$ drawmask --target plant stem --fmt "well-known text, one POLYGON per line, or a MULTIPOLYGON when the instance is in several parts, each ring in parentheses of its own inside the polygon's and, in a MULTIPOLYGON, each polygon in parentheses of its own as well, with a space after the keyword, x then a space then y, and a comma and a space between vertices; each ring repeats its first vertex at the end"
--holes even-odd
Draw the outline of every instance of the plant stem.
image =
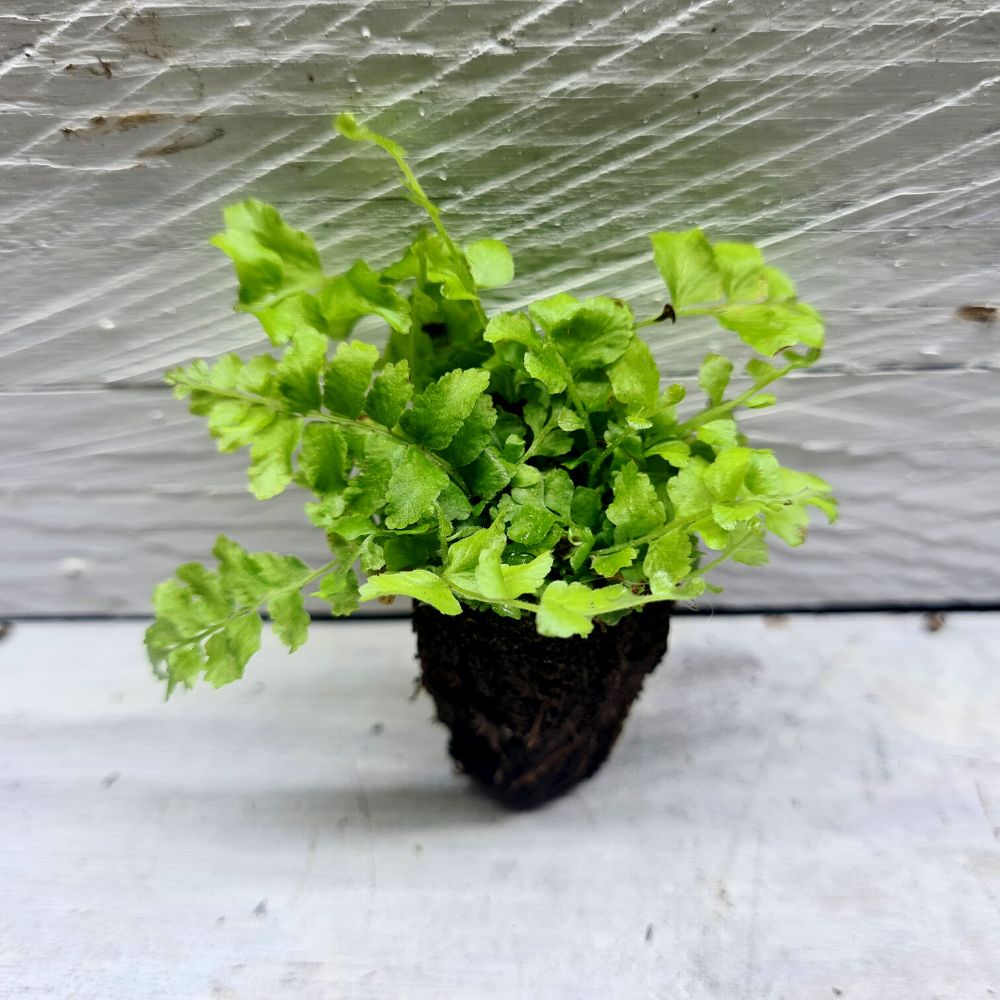
POLYGON ((567 383, 566 390, 567 396, 573 407, 583 424, 590 448, 596 447, 596 438, 590 422, 590 414, 578 392, 575 385, 572 372, 567 363, 557 349, 553 352, 559 360, 561 372, 567 383))
POLYGON ((700 577, 725 561, 733 555, 754 533, 752 529, 746 528, 743 532, 735 541, 731 541, 718 557, 703 567, 700 567, 689 575, 693 577, 700 577))
POLYGON ((471 498, 463 482, 449 463, 439 455, 420 446, 401 431, 397 433, 374 421, 368 420, 357 420, 337 415, 317 412, 308 416, 313 419, 341 426, 349 427, 377 435, 417 449, 434 464, 441 468, 467 499, 471 498))
POLYGON ((360 420, 321 411, 313 411, 309 413, 295 413, 275 405, 271 399, 237 390, 219 388, 201 383, 183 382, 174 382, 191 392, 203 392, 226 398, 236 399, 260 406, 277 413, 303 420, 317 421, 350 428, 383 437, 400 444, 416 448, 428 459, 442 469, 453 483, 467 499, 471 498, 464 484, 451 465, 440 456, 418 445, 402 432, 396 432, 370 419, 360 420))
MULTIPOLYGON (((498 599, 490 599, 456 586, 449 581, 449 587, 458 595, 477 602, 508 607, 513 607, 533 613, 537 613, 540 605, 536 602, 528 602, 517 599, 502 600, 498 599)), ((606 609, 610 611, 629 609, 658 601, 675 599, 668 596, 654 595, 639 595, 631 594, 628 600, 614 608, 606 609)))
POLYGON ((554 429, 557 424, 558 416, 554 411, 550 415, 548 420, 534 437, 530 446, 518 462, 518 465, 526 464, 532 458, 536 455, 539 448, 550 431, 554 429))
POLYGON ((517 599, 491 599, 455 585, 450 579, 446 579, 448 585, 454 593, 469 600, 487 604, 513 607, 531 612, 536 613, 539 607, 538 603, 527 602, 517 599))
POLYGON ((653 542, 669 532, 682 530, 694 524, 711 512, 706 510, 703 514, 678 522, 673 522, 643 536, 605 548, 591 550, 590 556, 607 555, 613 554, 628 548, 653 542))
POLYGON ((338 566, 340 560, 334 559, 293 584, 279 588, 262 596, 254 605, 242 605, 225 618, 214 623, 195 635, 186 637, 181 641, 162 648, 165 653, 200 642, 214 634, 231 622, 250 614, 257 612, 260 607, 283 595, 301 590, 316 579, 338 566))
POLYGON ((376 526, 370 534, 377 535, 385 535, 391 537, 403 535, 417 535, 428 534, 436 529, 432 526, 424 526, 422 527, 393 529, 377 527, 376 526))
MULTIPOLYGON (((404 185, 413 195, 415 200, 426 212, 439 236, 447 247, 464 285, 475 295, 475 284, 464 255, 445 228, 439 207, 429 198, 407 162, 402 148, 396 143, 365 128, 363 137, 377 145, 390 155, 403 175, 404 185)), ((487 318, 477 295, 472 301, 483 327, 487 322, 487 318)))
POLYGON ((801 366, 796 363, 792 363, 782 368, 774 370, 754 383, 752 387, 735 398, 711 407, 680 425, 677 430, 677 436, 683 438, 688 436, 696 429, 706 423, 724 416, 751 398, 768 385, 801 366))
POLYGON ((605 461, 613 455, 612 449, 605 449, 592 464, 588 478, 588 488, 595 489, 597 485, 598 474, 605 461))

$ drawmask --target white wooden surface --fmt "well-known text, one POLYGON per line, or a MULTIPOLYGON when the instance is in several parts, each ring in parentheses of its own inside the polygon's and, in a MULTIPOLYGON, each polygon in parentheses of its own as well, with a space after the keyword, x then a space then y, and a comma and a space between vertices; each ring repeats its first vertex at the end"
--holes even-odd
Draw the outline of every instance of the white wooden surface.
POLYGON ((678 620, 667 660, 651 680, 612 759, 597 777, 541 812, 509 815, 450 772, 428 698, 411 699, 415 669, 407 624, 326 624, 293 660, 269 644, 245 681, 222 691, 200 690, 165 704, 143 665, 138 624, 24 624, 0 644, 0 996, 5 1000, 620 1000, 823 1000, 971 1000, 1000 994, 1000 615, 954 615, 935 633, 917 615, 678 620))
MULTIPOLYGON (((2 415, 0 612, 143 612, 151 584, 178 561, 201 557, 215 528, 243 523, 247 542, 269 535, 304 555, 316 539, 283 508, 258 508, 159 383, 164 368, 192 357, 261 347, 254 323, 229 311, 233 281, 226 261, 204 241, 219 225, 219 206, 248 194, 270 200, 316 234, 332 268, 362 253, 377 263, 389 260, 416 212, 400 198, 389 164, 331 135, 329 115, 346 107, 401 139, 460 234, 502 236, 512 244, 521 276, 500 304, 559 289, 621 293, 643 311, 663 300, 644 242, 649 230, 703 224, 715 235, 759 240, 830 318, 830 348, 822 371, 839 386, 811 400, 806 382, 785 391, 786 410, 758 417, 764 441, 811 441, 807 463, 841 487, 846 526, 816 539, 812 561, 782 560, 767 583, 773 602, 817 605, 844 598, 843 578, 850 575, 859 601, 996 601, 1000 596, 1000 560, 986 523, 1000 521, 1000 505, 981 485, 995 470, 1000 327, 956 320, 961 304, 996 304, 1000 293, 1000 4, 965 0, 865 2, 574 0, 302 0, 296 3, 166 0, 158 5, 22 0, 0 5, 0 294, 0 411, 2 415), (914 545, 929 533, 946 535, 946 545, 914 545)), ((655 350, 670 378, 688 376, 717 339, 708 332, 656 328, 655 350)), ((758 584, 735 581, 727 601, 761 604, 758 584)))

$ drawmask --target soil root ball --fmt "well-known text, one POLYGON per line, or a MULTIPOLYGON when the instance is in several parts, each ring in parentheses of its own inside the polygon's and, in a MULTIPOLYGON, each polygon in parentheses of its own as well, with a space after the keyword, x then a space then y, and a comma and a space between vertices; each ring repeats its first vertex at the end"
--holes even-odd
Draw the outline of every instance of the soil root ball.
POLYGON ((435 700, 438 719, 451 730, 449 751, 461 770, 485 784, 498 798, 514 808, 532 808, 560 795, 596 772, 608 756, 648 673, 656 667, 666 651, 671 606, 664 602, 650 605, 613 626, 597 624, 589 637, 563 639, 538 636, 533 616, 517 621, 489 612, 466 610, 459 616, 447 617, 424 605, 416 605, 413 621, 422 673, 422 684, 435 700))

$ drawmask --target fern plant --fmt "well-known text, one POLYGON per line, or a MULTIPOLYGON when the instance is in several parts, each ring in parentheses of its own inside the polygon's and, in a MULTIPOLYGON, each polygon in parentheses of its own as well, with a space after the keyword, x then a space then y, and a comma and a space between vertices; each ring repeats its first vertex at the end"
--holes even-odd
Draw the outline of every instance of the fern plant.
POLYGON ((515 618, 533 616, 540 634, 585 637, 597 622, 612 623, 654 601, 692 600, 711 588, 710 573, 727 559, 755 566, 766 562, 769 534, 794 547, 804 540, 812 507, 834 520, 837 510, 827 482, 782 466, 770 450, 752 447, 736 426, 737 410, 772 405, 771 384, 819 359, 825 330, 817 310, 797 300, 793 283, 748 243, 710 242, 700 230, 652 233, 652 256, 671 298, 661 314, 639 322, 621 298, 554 295, 518 311, 488 313, 481 295, 512 280, 515 268, 506 245, 490 238, 460 245, 449 233, 397 144, 342 115, 335 126, 348 139, 376 144, 394 160, 409 196, 431 220, 395 262, 379 270, 360 260, 344 273, 327 276, 311 238, 289 227, 273 207, 251 199, 225 210, 226 229, 212 241, 233 260, 239 284, 237 310, 255 315, 278 352, 195 363, 169 372, 168 381, 207 424, 221 451, 249 450, 249 490, 264 501, 295 485, 312 495, 304 511, 326 541, 330 558, 315 566, 291 555, 248 551, 224 535, 214 545, 215 568, 188 562, 154 591, 155 620, 145 636, 150 660, 170 691, 203 677, 216 686, 238 679, 260 644, 264 611, 290 651, 305 643, 310 621, 304 596, 321 599, 338 615, 350 614, 364 601, 407 595, 452 616, 469 609, 515 618), (697 378, 706 400, 688 409, 682 385, 664 385, 641 329, 655 322, 680 321, 709 315, 753 350, 745 385, 731 390, 734 363, 718 353, 705 356, 697 378), (349 336, 360 319, 377 316, 389 327, 385 350, 349 336))

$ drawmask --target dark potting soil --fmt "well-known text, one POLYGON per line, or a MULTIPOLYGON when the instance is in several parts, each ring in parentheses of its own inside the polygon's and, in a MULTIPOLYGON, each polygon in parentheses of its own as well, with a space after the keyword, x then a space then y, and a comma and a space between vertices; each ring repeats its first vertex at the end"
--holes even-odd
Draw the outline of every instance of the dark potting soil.
POLYGON ((512 807, 529 808, 556 797, 595 772, 607 758, 648 673, 654 669, 666 652, 670 604, 655 603, 609 627, 597 623, 589 638, 551 638, 538 635, 533 617, 515 621, 492 613, 466 610, 459 616, 445 616, 425 605, 416 604, 413 621, 422 672, 422 684, 435 700, 438 718, 451 730, 449 750, 459 767, 512 807))

